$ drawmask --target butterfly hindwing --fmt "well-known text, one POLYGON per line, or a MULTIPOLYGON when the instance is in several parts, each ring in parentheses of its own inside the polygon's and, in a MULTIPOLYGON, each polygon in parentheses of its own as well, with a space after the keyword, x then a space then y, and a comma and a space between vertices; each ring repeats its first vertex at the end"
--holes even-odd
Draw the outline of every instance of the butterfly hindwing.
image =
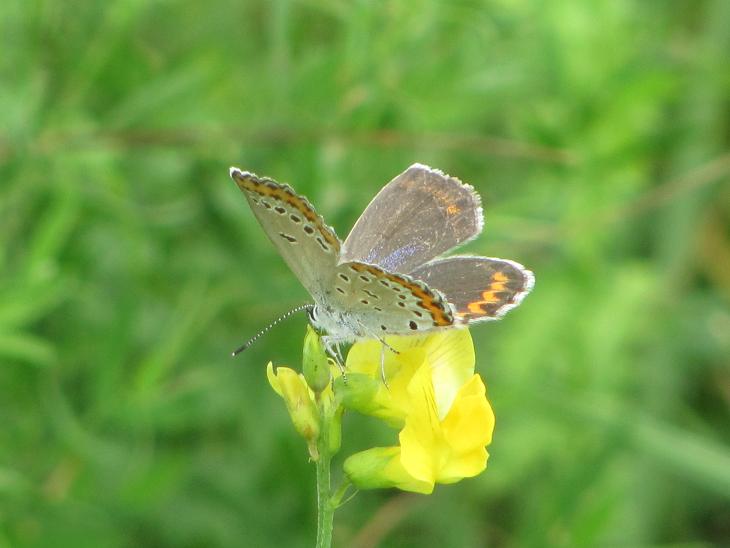
POLYGON ((456 319, 470 323, 500 318, 511 309, 517 306, 533 287, 535 278, 532 273, 516 262, 502 259, 466 256, 456 256, 432 261, 416 268, 410 272, 411 276, 424 282, 430 287, 441 291, 455 310, 456 319))
POLYGON ((340 241, 332 228, 327 225, 306 198, 298 194, 290 186, 265 178, 260 178, 251 173, 232 168, 230 173, 232 178, 246 197, 253 212, 267 235, 276 247, 284 260, 310 294, 317 299, 331 284, 340 251, 340 241))
POLYGON ((334 287, 333 299, 338 306, 349 311, 356 323, 363 331, 363 336, 380 336, 388 334, 406 334, 432 330, 436 328, 453 326, 454 321, 452 310, 440 292, 432 290, 424 283, 409 276, 388 272, 377 266, 356 262, 349 262, 337 266, 334 287))
POLYGON ((418 164, 414 164, 387 184, 371 202, 356 223, 343 245, 340 263, 354 261, 377 265, 390 272, 407 272, 476 236, 481 232, 483 222, 480 199, 472 187, 437 170, 418 164))

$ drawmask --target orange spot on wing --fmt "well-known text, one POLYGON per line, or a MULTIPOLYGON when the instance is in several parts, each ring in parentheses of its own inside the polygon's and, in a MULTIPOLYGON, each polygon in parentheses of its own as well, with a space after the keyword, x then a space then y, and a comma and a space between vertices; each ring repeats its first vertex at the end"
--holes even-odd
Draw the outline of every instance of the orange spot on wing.
POLYGON ((497 294, 501 292, 507 291, 506 283, 509 279, 504 273, 497 271, 492 276, 488 288, 481 293, 481 300, 470 302, 467 307, 472 314, 479 315, 485 315, 489 313, 482 307, 485 305, 501 303, 503 299, 497 294))
POLYGON ((481 300, 476 302, 472 302, 468 304, 468 310, 473 314, 478 315, 482 315, 486 314, 486 311, 481 308, 481 305, 484 304, 481 300))
POLYGON ((327 226, 323 222, 321 218, 307 201, 302 197, 298 195, 289 187, 278 183, 269 179, 260 179, 253 176, 252 175, 241 177, 239 173, 234 173, 234 179, 241 190, 253 192, 261 196, 273 198, 289 205, 298 211, 309 221, 315 225, 320 233, 329 244, 337 251, 339 251, 340 244, 337 238, 327 226))

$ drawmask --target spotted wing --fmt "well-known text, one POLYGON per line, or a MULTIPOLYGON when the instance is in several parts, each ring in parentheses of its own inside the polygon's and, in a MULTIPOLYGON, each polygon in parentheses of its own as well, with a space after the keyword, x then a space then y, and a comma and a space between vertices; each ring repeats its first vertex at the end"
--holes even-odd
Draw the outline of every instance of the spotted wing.
POLYGON ((407 272, 420 265, 478 235, 481 231, 483 223, 480 199, 472 187, 437 170, 418 164, 414 164, 386 185, 374 198, 356 223, 343 245, 340 263, 355 261, 377 265, 390 272, 407 272))
POLYGON ((265 178, 260 178, 254 174, 231 167, 230 175, 246 197, 253 212, 260 224, 287 264, 310 294, 317 300, 332 283, 332 277, 340 250, 340 241, 332 228, 326 225, 305 197, 297 194, 290 186, 265 178))
POLYGON ((430 287, 440 290, 455 309, 457 319, 471 323, 486 320, 497 319, 519 304, 534 286, 534 277, 532 273, 516 262, 502 259, 464 256, 457 256, 431 261, 411 271, 411 276, 424 282, 430 287))
POLYGON ((426 284, 409 276, 388 272, 377 266, 356 262, 349 262, 337 266, 332 297, 340 308, 348 311, 354 319, 363 336, 373 337, 385 334, 412 334, 417 331, 428 331, 438 328, 454 325, 454 316, 451 308, 439 291, 434 291, 426 284))

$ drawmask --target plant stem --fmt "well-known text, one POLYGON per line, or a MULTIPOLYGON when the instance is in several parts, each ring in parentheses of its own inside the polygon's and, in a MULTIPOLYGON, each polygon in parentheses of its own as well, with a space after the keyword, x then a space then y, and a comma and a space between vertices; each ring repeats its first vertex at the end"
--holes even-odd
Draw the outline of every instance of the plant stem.
POLYGON ((331 416, 321 400, 318 404, 320 415, 320 433, 317 445, 319 455, 316 464, 317 490, 317 501, 318 511, 316 548, 330 548, 332 535, 334 511, 335 507, 331 498, 331 476, 330 472, 331 458, 329 443, 329 436, 331 416))

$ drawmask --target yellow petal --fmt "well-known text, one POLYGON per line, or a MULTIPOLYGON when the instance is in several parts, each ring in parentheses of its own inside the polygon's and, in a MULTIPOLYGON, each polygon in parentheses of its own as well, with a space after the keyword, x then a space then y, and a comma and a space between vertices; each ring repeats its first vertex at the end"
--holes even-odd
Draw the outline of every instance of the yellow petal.
POLYGON ((485 470, 488 457, 488 453, 484 447, 479 447, 470 452, 461 454, 456 458, 449 459, 440 471, 436 482, 445 484, 458 482, 462 479, 475 476, 485 470))
MULTIPOLYGON (((349 373, 348 379, 358 373, 365 375, 372 379, 377 390, 373 391, 372 397, 374 401, 373 409, 377 409, 377 412, 367 411, 360 407, 359 411, 384 419, 391 424, 401 425, 410 405, 410 397, 406 389, 415 371, 423 364, 426 350, 422 347, 409 345, 411 337, 389 337, 385 342, 398 352, 397 354, 378 341, 367 340, 354 344, 348 354, 346 366, 349 373), (383 362, 387 385, 383 382, 381 370, 381 358, 383 362)), ((423 340, 422 336, 415 339, 423 340)))
POLYGON ((448 414, 442 422, 442 427, 446 438, 450 446, 457 452, 465 452, 477 447, 483 447, 491 443, 495 420, 493 411, 486 397, 486 389, 479 375, 473 375, 471 379, 460 389, 448 414))
POLYGON ((443 419, 449 411, 458 391, 473 376, 475 365, 475 356, 473 342, 468 329, 452 329, 436 333, 425 341, 426 358, 431 365, 432 371, 432 377, 439 418, 443 419))
POLYGON ((485 469, 488 455, 484 446, 490 443, 494 424, 494 416, 485 394, 485 388, 479 376, 475 374, 456 394, 450 412, 443 421, 439 421, 436 408, 434 388, 425 366, 414 377, 409 389, 413 397, 413 404, 400 436, 402 466, 415 478, 424 482, 451 483, 465 477, 474 476, 485 469))
POLYGON ((381 380, 376 380, 370 376, 360 373, 348 373, 346 380, 341 377, 335 380, 335 390, 343 405, 349 409, 356 411, 365 415, 373 416, 385 421, 391 426, 399 428, 403 426, 403 419, 401 411, 394 405, 381 380))
POLYGON ((282 396, 281 388, 280 385, 279 380, 276 375, 274 371, 272 362, 270 361, 267 365, 267 378, 270 384, 276 393, 280 396, 282 396))
POLYGON ((451 409, 446 418, 442 421, 441 425, 445 440, 450 449, 450 456, 444 464, 438 475, 437 482, 442 483, 451 483, 462 478, 475 476, 483 471, 486 467, 488 456, 485 446, 491 442, 495 421, 493 411, 486 397, 486 391, 483 383, 479 375, 475 375, 458 392, 451 409))
POLYGON ((371 377, 375 376, 379 361, 381 343, 375 340, 364 340, 354 343, 347 355, 346 364, 346 368, 348 372, 365 374, 371 377))
POLYGON ((401 450, 401 460, 404 467, 412 476, 418 480, 431 483, 435 482, 448 449, 444 439, 437 413, 434 388, 431 379, 431 371, 429 366, 426 362, 414 376, 409 386, 409 392, 411 396, 411 409, 405 421, 405 426, 399 435, 401 450))
POLYGON ((468 329, 451 329, 423 336, 412 336, 386 337, 386 343, 398 353, 386 347, 379 341, 369 340, 356 343, 348 353, 347 364, 348 371, 362 373, 380 381, 382 393, 377 395, 388 409, 388 416, 403 418, 409 413, 410 397, 407 388, 414 374, 426 360, 433 371, 433 381, 439 417, 443 418, 449 410, 457 391, 473 375, 475 360, 473 342, 468 329), (383 359, 387 388, 381 377, 381 359, 383 359))

